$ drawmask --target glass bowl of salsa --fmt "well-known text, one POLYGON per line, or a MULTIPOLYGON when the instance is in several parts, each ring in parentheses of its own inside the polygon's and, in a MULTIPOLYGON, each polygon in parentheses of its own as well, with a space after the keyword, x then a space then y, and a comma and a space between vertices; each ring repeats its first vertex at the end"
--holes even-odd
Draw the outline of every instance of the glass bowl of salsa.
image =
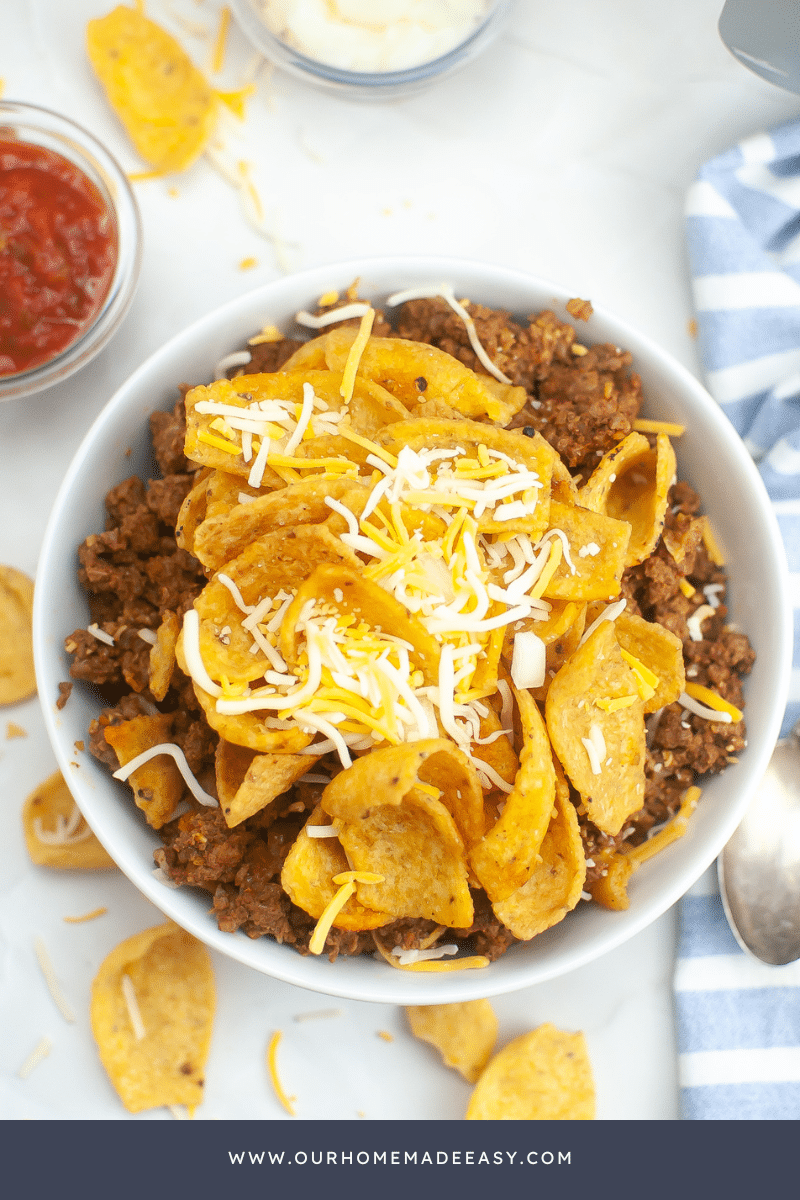
POLYGON ((138 279, 141 255, 141 221, 131 187, 119 164, 93 135, 66 117, 36 105, 0 100, 0 400, 9 400, 37 392, 65 379, 95 356, 114 334, 131 303, 138 279))

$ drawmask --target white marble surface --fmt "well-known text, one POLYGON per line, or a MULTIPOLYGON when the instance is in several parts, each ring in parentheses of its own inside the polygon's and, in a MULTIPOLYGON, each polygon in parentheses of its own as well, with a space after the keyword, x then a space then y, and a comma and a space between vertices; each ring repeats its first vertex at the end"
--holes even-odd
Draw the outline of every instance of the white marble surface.
MULTIPOLYGON (((203 160, 182 177, 136 184, 145 230, 144 264, 137 297, 121 331, 96 361, 68 382, 35 398, 0 405, 0 561, 34 574, 47 514, 66 466, 94 415, 133 368, 175 332, 219 304, 284 271, 359 255, 401 251, 444 253, 508 264, 554 280, 615 310, 697 371, 681 220, 684 191, 702 161, 758 128, 798 115, 800 100, 751 76, 729 56, 716 35, 721 0, 619 0, 519 0, 505 34, 470 68, 411 100, 367 107, 314 92, 278 72, 262 72, 245 124, 227 137, 252 163, 276 243, 263 240, 245 221, 232 188, 203 160), (238 264, 252 256, 258 265, 244 273, 238 264)), ((121 875, 72 876, 32 868, 26 859, 18 817, 23 798, 55 767, 36 701, 4 710, 0 719, 0 796, 4 832, 0 852, 0 1118, 172 1119, 164 1110, 127 1118, 97 1063, 87 1017, 88 985, 101 959, 120 939, 160 918, 121 875), (33 937, 42 936, 77 1019, 68 1025, 56 1009, 34 962, 33 937), (23 1082, 16 1071, 43 1035, 54 1043, 50 1056, 23 1082), (62 919, 105 904, 109 914, 87 925, 66 926, 62 919), (27 738, 7 739, 9 720, 25 728, 27 738)), ((469 1088, 408 1036, 399 1010, 335 1001, 275 983, 217 957, 219 1009, 202 1118, 287 1118, 273 1096, 262 1064, 271 1031, 283 1028, 282 1072, 300 1118, 459 1119, 469 1088), (339 1014, 296 1023, 296 1015, 332 1007, 339 1014)), ((674 1120, 679 1115, 670 988, 676 917, 671 911, 625 946, 564 978, 496 1001, 503 1041, 543 1021, 586 1031, 595 1070, 600 1120, 674 1120)), ((0 70, 5 96, 57 108, 92 129, 131 172, 142 167, 97 90, 82 50, 85 22, 113 7, 98 0, 8 0, 3 6, 0 70)), ((216 29, 218 0, 149 0, 148 11, 180 36, 201 67, 210 66, 210 39, 187 35, 179 17, 216 29)), ((252 53, 234 28, 219 86, 236 86, 252 53)))

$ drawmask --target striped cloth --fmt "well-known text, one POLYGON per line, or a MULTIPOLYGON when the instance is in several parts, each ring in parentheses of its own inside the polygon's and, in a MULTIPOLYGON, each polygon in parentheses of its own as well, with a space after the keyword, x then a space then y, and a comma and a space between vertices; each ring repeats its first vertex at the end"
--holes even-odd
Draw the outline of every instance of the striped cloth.
MULTIPOLYGON (((687 197, 687 237, 701 353, 708 387, 755 457, 773 504, 787 550, 796 634, 790 697, 782 731, 785 735, 800 713, 800 267, 800 120, 750 137, 703 166, 687 197)), ((800 962, 782 967, 765 966, 741 951, 726 923, 713 868, 681 902, 681 931, 675 977, 680 1081, 684 1118, 708 1120, 800 1119, 800 962)))

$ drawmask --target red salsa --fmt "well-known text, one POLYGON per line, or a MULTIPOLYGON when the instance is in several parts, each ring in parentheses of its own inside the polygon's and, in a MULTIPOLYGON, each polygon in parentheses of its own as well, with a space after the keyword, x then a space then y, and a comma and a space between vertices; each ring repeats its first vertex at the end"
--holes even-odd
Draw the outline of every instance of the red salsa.
POLYGON ((74 342, 91 322, 104 301, 113 276, 117 254, 116 224, 98 189, 79 168, 60 155, 42 146, 0 138, 0 376, 26 371, 46 363, 74 342))

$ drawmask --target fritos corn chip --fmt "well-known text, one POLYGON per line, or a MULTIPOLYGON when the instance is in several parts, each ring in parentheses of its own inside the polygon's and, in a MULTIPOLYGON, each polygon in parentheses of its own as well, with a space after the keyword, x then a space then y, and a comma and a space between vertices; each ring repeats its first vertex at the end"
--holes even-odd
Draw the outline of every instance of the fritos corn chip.
POLYGON ((212 89, 175 39, 139 10, 119 6, 106 16, 89 22, 87 28, 87 51, 91 65, 117 115, 122 122, 139 154, 158 172, 184 171, 203 152, 217 120, 217 100, 212 89))
POLYGON ((497 1017, 488 999, 440 1005, 412 1006, 405 1008, 412 1034, 420 1040, 427 1042, 439 1051, 445 1064, 460 1072, 468 1082, 475 1083, 489 1060, 497 1040, 498 1026, 497 1017))
POLYGON ((91 988, 91 1025, 100 1058, 118 1095, 129 1113, 167 1105, 186 1105, 191 1111, 202 1102, 205 1065, 209 1051, 215 1007, 215 986, 210 958, 204 946, 172 921, 131 936, 115 948, 103 961, 91 988))
POLYGON ((21 571, 9 566, 0 566, 0 704, 14 704, 26 699, 37 691, 33 660, 31 626, 34 582, 21 571))
POLYGON ((494 826, 473 849, 470 855, 471 866, 493 904, 507 898, 528 880, 536 868, 541 844, 550 822, 555 796, 556 777, 546 728, 535 701, 526 690, 514 690, 522 726, 522 746, 519 768, 512 791, 507 797, 503 812, 494 826))
POLYGON ((481 1075, 473 1092, 466 1115, 466 1120, 593 1120, 595 1115, 595 1095, 591 1067, 583 1034, 560 1031, 549 1023, 510 1042, 493 1057, 481 1075))
MULTIPOLYGON (((341 844, 336 837, 311 837, 307 828, 330 825, 330 818, 318 805, 311 814, 307 823, 294 842, 284 862, 281 874, 281 883, 291 900, 315 919, 319 919, 339 889, 333 881, 334 877, 348 870, 349 863, 341 844)), ((361 930, 377 928, 389 922, 393 917, 372 908, 364 907, 353 894, 332 921, 335 928, 361 930)))
MULTIPOLYGON (((128 781, 133 791, 136 805, 143 811, 148 823, 157 830, 168 820, 183 795, 184 785, 180 772, 174 761, 166 755, 160 755, 144 763, 131 773, 128 781)), ((139 715, 129 720, 106 726, 104 733, 106 742, 114 749, 121 767, 152 747, 170 741, 173 718, 172 714, 139 715)))
POLYGON ((618 833, 627 817, 641 808, 644 797, 645 736, 643 703, 638 694, 635 675, 623 658, 612 621, 602 621, 591 635, 563 666, 551 684, 547 694, 546 717, 550 739, 567 776, 583 798, 590 818, 602 831, 611 834, 618 833), (615 710, 604 707, 600 702, 623 697, 627 705, 615 710))
POLYGON ((60 869, 91 870, 115 868, 115 864, 85 822, 60 772, 56 771, 32 792, 23 805, 22 818, 26 846, 31 859, 37 865, 60 869))

